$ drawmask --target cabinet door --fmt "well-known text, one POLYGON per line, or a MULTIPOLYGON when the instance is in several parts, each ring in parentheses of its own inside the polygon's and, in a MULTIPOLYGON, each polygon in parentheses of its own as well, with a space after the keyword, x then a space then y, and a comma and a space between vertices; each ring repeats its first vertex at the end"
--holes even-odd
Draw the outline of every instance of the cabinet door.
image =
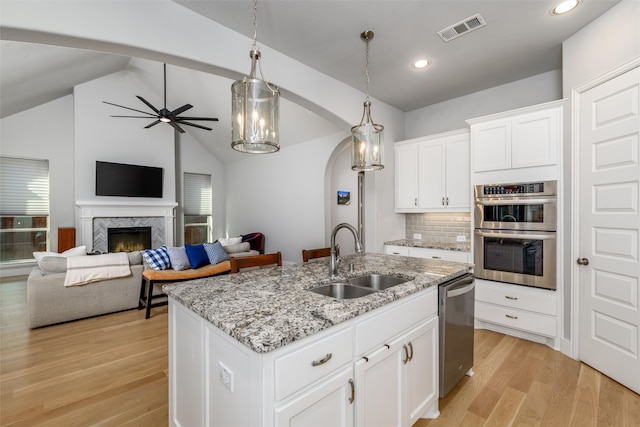
POLYGON ((509 119, 505 119, 485 123, 481 123, 472 126, 471 133, 472 147, 474 163, 473 166, 475 172, 507 169, 511 167, 511 123, 509 119))
POLYGON ((355 365, 356 387, 356 425, 360 427, 379 427, 399 426, 403 425, 402 385, 403 359, 404 352, 402 339, 398 339, 382 347, 370 354, 358 360, 355 365))
POLYGON ((409 144, 396 147, 395 152, 395 180, 396 202, 396 209, 405 211, 418 209, 418 167, 417 144, 409 144))
POLYGON ((440 140, 436 140, 421 144, 418 149, 419 179, 419 197, 418 195, 420 209, 441 209, 445 207, 445 187, 444 174, 445 162, 444 141, 440 140))
POLYGON ((440 260, 449 261, 470 263, 470 253, 468 252, 444 250, 437 249, 421 248, 409 247, 407 256, 440 260))
POLYGON ((411 331, 406 335, 406 341, 410 354, 410 360, 404 365, 406 371, 405 375, 406 383, 405 390, 406 412, 408 419, 407 425, 411 426, 424 414, 436 416, 438 397, 438 318, 434 317, 411 331))
POLYGON ((354 394, 354 384, 352 379, 353 369, 349 367, 332 376, 327 380, 303 393, 299 396, 286 403, 281 405, 275 409, 275 426, 280 427, 322 427, 331 426, 342 427, 353 426, 354 410, 353 398, 354 394))
POLYGON ((556 164, 557 150, 560 136, 559 125, 559 109, 555 109, 522 115, 513 119, 512 124, 512 168, 518 168, 536 166, 551 165, 556 164))
POLYGON ((470 207, 471 196, 470 183, 470 147, 468 135, 463 135, 453 139, 448 139, 445 146, 445 194, 446 208, 451 209, 461 209, 468 210, 470 207))

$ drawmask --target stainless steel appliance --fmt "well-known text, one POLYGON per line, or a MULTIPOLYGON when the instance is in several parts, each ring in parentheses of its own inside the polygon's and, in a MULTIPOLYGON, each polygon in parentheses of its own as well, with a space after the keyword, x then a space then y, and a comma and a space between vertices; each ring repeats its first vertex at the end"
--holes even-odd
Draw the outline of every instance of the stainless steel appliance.
POLYGON ((474 326, 475 281, 471 273, 439 286, 439 395, 441 399, 466 375, 473 376, 474 326))
POLYGON ((556 230, 557 204, 556 181, 543 181, 541 182, 475 186, 474 245, 475 277, 485 279, 556 290, 556 230))

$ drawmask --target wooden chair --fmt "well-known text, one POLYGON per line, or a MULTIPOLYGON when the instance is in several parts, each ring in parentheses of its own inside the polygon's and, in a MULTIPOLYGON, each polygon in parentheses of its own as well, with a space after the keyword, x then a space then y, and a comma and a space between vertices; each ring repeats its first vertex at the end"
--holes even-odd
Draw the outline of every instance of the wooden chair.
POLYGON ((303 262, 307 262, 312 259, 318 258, 329 257, 330 255, 330 248, 328 247, 326 248, 315 249, 307 250, 303 249, 302 252, 302 258, 303 262))
POLYGON ((276 253, 262 254, 261 255, 242 257, 238 258, 232 257, 230 259, 231 269, 231 273, 236 273, 242 268, 262 266, 274 264, 277 264, 278 266, 282 266, 282 262, 281 251, 276 253))

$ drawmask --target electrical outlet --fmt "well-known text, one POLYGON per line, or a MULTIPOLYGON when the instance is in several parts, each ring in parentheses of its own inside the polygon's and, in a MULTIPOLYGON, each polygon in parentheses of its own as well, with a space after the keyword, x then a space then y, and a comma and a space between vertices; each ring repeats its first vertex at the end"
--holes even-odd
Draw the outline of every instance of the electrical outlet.
POLYGON ((414 233, 413 235, 413 239, 416 240, 420 240, 422 239, 422 235, 419 233, 414 233))
POLYGON ((219 380, 232 392, 233 392, 233 372, 228 368, 221 362, 219 362, 220 372, 219 376, 219 380))
POLYGON ((457 242, 466 242, 466 235, 457 235, 457 242))

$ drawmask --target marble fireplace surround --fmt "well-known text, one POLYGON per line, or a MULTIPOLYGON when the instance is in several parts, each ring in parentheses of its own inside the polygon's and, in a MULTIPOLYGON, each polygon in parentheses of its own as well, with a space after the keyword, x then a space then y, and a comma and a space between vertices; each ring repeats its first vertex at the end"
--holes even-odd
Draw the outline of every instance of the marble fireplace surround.
POLYGON ((94 251, 107 252, 107 231, 109 227, 131 227, 150 226, 152 230, 152 247, 158 247, 162 245, 173 246, 174 214, 177 203, 165 202, 103 201, 76 201, 77 211, 78 236, 77 244, 86 246, 88 251, 94 251))

